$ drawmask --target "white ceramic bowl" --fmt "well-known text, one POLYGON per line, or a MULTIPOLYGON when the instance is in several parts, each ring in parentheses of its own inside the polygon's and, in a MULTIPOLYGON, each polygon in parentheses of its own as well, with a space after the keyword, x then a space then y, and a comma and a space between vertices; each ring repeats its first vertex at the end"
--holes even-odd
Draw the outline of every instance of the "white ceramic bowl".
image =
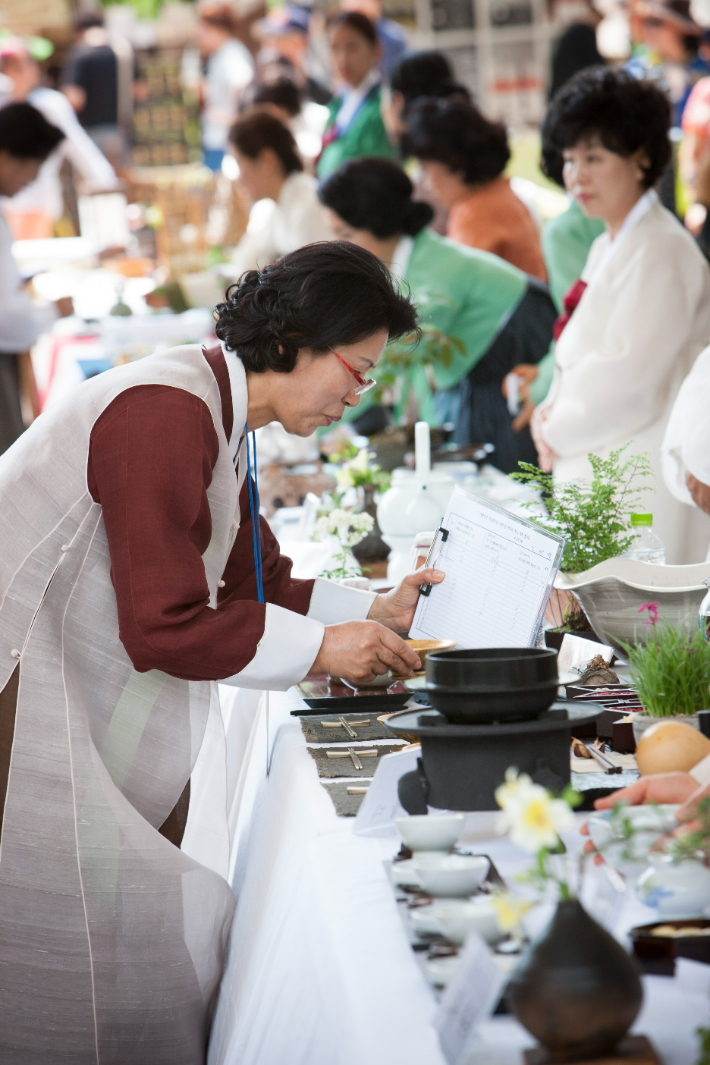
POLYGON ((482 895, 470 900, 460 899, 440 899, 431 904, 435 911, 432 918, 441 934, 454 943, 463 944, 470 933, 475 930, 489 945, 495 945, 505 937, 500 927, 497 914, 489 896, 482 895))
POLYGON ((659 611, 673 628, 683 626, 689 634, 695 631, 699 607, 706 592, 701 580, 710 576, 710 561, 686 566, 657 565, 617 556, 578 574, 558 574, 554 584, 557 589, 572 591, 579 599, 596 634, 603 643, 612 645, 623 654, 621 643, 644 643, 652 636, 653 627, 644 623, 649 617, 638 612, 642 604, 659 601, 659 611))
POLYGON ((406 846, 414 852, 429 851, 441 851, 448 852, 462 834, 465 822, 465 813, 454 813, 435 815, 414 815, 395 819, 396 826, 406 846))
POLYGON ((417 855, 412 860, 412 866, 424 891, 436 896, 449 897, 460 897, 472 895, 484 880, 489 868, 489 859, 483 856, 440 854, 442 855, 417 855))

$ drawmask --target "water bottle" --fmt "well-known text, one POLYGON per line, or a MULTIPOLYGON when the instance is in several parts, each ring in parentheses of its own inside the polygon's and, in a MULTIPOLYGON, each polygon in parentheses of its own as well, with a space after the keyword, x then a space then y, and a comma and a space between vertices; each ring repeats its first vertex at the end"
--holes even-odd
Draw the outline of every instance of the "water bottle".
POLYGON ((710 642, 710 578, 706 578, 701 583, 706 587, 707 591, 705 596, 699 608, 698 615, 698 627, 703 634, 706 642, 710 642))
POLYGON ((665 565, 665 547, 661 539, 653 531, 653 514, 632 514, 630 518, 631 526, 636 535, 631 545, 625 553, 626 557, 653 564, 665 565))

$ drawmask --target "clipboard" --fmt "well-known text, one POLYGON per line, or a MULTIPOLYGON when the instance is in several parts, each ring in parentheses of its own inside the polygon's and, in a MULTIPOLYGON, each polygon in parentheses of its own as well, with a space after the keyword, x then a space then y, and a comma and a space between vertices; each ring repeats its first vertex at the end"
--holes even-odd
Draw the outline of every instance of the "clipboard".
POLYGON ((566 539, 457 486, 433 540, 425 564, 446 571, 447 579, 440 584, 422 586, 410 636, 414 638, 456 638, 459 650, 477 647, 535 646, 545 611, 564 551, 566 539))

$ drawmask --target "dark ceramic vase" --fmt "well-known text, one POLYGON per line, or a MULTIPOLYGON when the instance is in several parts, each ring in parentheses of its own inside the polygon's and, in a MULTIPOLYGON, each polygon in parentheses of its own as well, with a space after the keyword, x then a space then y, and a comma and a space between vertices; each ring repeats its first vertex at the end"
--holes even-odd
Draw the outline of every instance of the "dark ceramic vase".
POLYGON ((377 519, 377 506, 375 502, 375 486, 367 485, 363 487, 364 500, 362 506, 356 508, 357 512, 364 512, 370 514, 374 520, 374 526, 367 536, 352 548, 352 552, 359 563, 364 564, 386 560, 390 553, 390 548, 382 539, 377 519))
POLYGON ((628 1030, 639 1012, 643 995, 641 981, 635 964, 620 944, 588 915, 577 900, 559 902, 554 918, 541 936, 531 946, 513 975, 508 987, 508 996, 511 1009, 519 1021, 546 1049, 552 1062, 569 1062, 593 1059, 610 1053, 628 1030))

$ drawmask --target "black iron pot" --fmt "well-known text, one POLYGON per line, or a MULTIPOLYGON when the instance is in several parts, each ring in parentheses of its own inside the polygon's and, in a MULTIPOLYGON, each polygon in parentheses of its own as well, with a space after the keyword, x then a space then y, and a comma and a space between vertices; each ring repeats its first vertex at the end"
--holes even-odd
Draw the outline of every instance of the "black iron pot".
POLYGON ((426 662, 427 691, 430 703, 450 720, 459 724, 531 720, 555 701, 558 686, 557 651, 545 648, 484 648, 441 652, 428 655, 426 662))

